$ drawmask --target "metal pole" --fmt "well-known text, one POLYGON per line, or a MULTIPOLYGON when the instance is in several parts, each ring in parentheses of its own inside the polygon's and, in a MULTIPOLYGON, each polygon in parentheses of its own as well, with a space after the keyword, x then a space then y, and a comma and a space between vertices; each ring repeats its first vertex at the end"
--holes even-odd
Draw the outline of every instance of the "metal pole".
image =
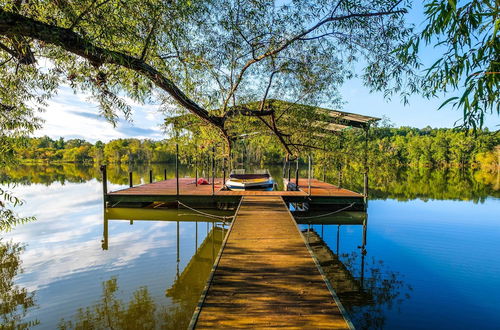
POLYGON ((195 251, 199 250, 198 249, 198 221, 195 222, 196 229, 195 238, 196 236, 195 241, 195 251))
POLYGON ((224 185, 226 181, 226 158, 224 155, 223 162, 223 182, 222 184, 224 185))
POLYGON ((179 151, 179 147, 177 142, 176 145, 176 154, 175 163, 176 181, 176 195, 179 196, 179 169, 178 165, 179 151))
POLYGON ((299 158, 297 155, 296 164, 295 181, 295 183, 298 189, 299 185, 299 158))
POLYGON ((311 174, 312 168, 312 162, 311 157, 312 156, 308 155, 308 195, 311 195, 311 178, 312 172, 311 174))
POLYGON ((196 162, 195 165, 195 184, 197 188, 198 185, 198 162, 196 162))
POLYGON ((211 166, 212 174, 212 195, 214 195, 215 191, 215 146, 213 146, 212 149, 212 162, 211 166))
POLYGON ((342 163, 342 159, 341 154, 342 156, 343 141, 343 137, 342 133, 339 134, 341 134, 339 138, 339 149, 338 166, 338 187, 340 188, 342 185, 342 168, 343 164, 342 163))
POLYGON ((364 165, 364 188, 363 192, 365 205, 365 210, 367 209, 368 203, 367 205, 368 199, 368 173, 369 169, 368 166, 368 150, 369 130, 369 124, 365 129, 365 136, 364 165))
POLYGON ((131 172, 129 172, 129 187, 133 187, 133 173, 131 172))
POLYGON ((152 183, 153 183, 153 172, 150 168, 149 175, 149 182, 152 183))
POLYGON ((102 165, 101 164, 100 169, 102 173, 102 179, 103 197, 103 202, 104 208, 106 208, 107 196, 107 190, 108 192, 107 185, 107 170, 106 165, 102 165))

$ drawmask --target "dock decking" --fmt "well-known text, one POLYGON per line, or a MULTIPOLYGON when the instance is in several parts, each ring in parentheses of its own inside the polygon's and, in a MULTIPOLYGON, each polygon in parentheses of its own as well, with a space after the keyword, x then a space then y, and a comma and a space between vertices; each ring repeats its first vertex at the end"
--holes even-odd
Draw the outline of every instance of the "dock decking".
POLYGON ((200 207, 213 207, 221 203, 236 205, 240 200, 242 196, 282 196, 287 203, 306 203, 313 209, 340 208, 353 203, 352 211, 364 211, 366 206, 363 195, 316 179, 311 179, 309 188, 309 179, 299 179, 299 188, 294 184, 294 180, 289 182, 285 179, 285 187, 292 188, 281 191, 262 191, 254 190, 238 191, 224 190, 223 178, 216 178, 213 185, 196 185, 193 178, 179 178, 179 187, 178 191, 176 179, 170 179, 136 186, 107 193, 104 196, 108 206, 113 207, 126 205, 144 207, 147 203, 160 202, 168 202, 175 203, 179 201, 200 207))
POLYGON ((207 291, 193 318, 192 326, 199 329, 212 328, 284 327, 331 328, 349 329, 350 325, 342 313, 309 251, 300 232, 282 198, 278 196, 244 196, 232 224, 214 271, 207 291))

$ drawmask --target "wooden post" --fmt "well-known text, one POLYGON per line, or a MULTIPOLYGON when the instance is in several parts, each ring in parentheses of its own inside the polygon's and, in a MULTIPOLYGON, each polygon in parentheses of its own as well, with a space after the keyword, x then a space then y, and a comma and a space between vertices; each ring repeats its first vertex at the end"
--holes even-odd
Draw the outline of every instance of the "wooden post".
POLYGON ((153 183, 153 173, 152 169, 150 169, 149 174, 149 182, 152 183, 153 183))
POLYGON ((167 170, 165 167, 164 172, 164 180, 167 180, 167 170))
POLYGON ((196 162, 195 165, 195 184, 197 188, 198 185, 198 162, 196 162))
POLYGON ((311 195, 311 186, 312 166, 312 162, 311 157, 312 156, 308 155, 308 195, 311 195))
POLYGON ((103 202, 104 208, 106 208, 107 196, 107 170, 106 165, 102 165, 101 164, 100 169, 102 173, 102 179, 103 197, 103 202))
POLYGON ((176 156, 175 163, 176 181, 176 195, 179 196, 179 168, 178 164, 179 148, 178 143, 176 143, 176 156))
POLYGON ((211 166, 212 174, 212 195, 214 195, 215 191, 215 146, 213 146, 212 149, 212 162, 211 166))
POLYGON ((223 167, 223 182, 222 184, 224 185, 226 181, 226 168, 224 164, 223 167))
POLYGON ((226 167, 227 165, 225 153, 225 147, 223 150, 224 154, 222 163, 223 173, 223 180, 222 185, 225 185, 226 179, 226 167))
POLYGON ((299 185, 299 158, 297 155, 296 164, 295 181, 295 183, 298 189, 299 185))
POLYGON ((133 173, 131 172, 129 172, 129 187, 133 187, 133 173))
POLYGON ((284 160, 282 172, 282 177, 285 178, 286 174, 287 156, 286 158, 285 156, 284 160))

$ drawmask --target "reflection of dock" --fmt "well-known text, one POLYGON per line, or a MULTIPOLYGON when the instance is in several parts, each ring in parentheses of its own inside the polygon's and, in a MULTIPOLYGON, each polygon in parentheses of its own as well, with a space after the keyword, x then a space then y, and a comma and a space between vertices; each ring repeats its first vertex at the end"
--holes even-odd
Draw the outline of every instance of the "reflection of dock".
POLYGON ((304 234, 325 275, 330 282, 335 291, 342 301, 350 306, 360 306, 368 304, 372 301, 371 295, 365 291, 360 280, 356 279, 346 267, 332 251, 319 235, 313 230, 307 230, 304 234))
POLYGON ((211 328, 228 327, 232 328, 251 327, 265 328, 273 327, 349 328, 350 324, 344 317, 342 307, 320 273, 291 215, 282 199, 278 196, 244 196, 215 267, 208 289, 202 299, 201 307, 195 312, 192 323, 197 328, 211 328))
POLYGON ((216 257, 221 246, 227 230, 217 226, 213 226, 213 228, 201 244, 180 275, 175 281, 171 288, 166 291, 166 295, 178 301, 186 301, 195 300, 192 302, 196 303, 209 275, 216 257))
POLYGON ((223 179, 214 179, 213 184, 203 185, 196 185, 193 178, 180 178, 178 179, 170 179, 132 187, 104 194, 106 204, 111 207, 142 207, 155 202, 173 203, 172 205, 179 201, 202 207, 214 207, 222 203, 237 204, 243 196, 281 196, 288 203, 306 203, 311 206, 337 208, 352 204, 351 210, 365 210, 364 195, 314 179, 304 179, 299 181, 299 188, 294 184, 294 180, 284 180, 288 190, 282 191, 229 191, 223 189, 223 179))

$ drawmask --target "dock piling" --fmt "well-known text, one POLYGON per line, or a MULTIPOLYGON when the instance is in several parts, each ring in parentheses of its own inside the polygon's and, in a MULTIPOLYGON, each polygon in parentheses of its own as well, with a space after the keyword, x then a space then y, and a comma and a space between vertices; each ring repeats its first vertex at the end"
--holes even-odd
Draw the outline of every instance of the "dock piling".
POLYGON ((198 184, 198 165, 196 162, 195 169, 195 185, 197 188, 198 184))
POLYGON ((103 199, 104 207, 106 207, 107 192, 107 170, 106 165, 102 165, 101 164, 100 169, 102 173, 102 179, 103 195, 103 199))
POLYGON ((164 172, 164 180, 167 180, 167 170, 165 167, 164 172))
POLYGON ((311 195, 311 187, 312 165, 312 160, 310 155, 308 155, 308 195, 311 195))
POLYGON ((153 172, 150 168, 149 175, 149 183, 153 183, 153 172))
POLYGON ((176 195, 179 196, 179 168, 178 164, 179 152, 179 147, 177 142, 176 145, 176 154, 175 163, 176 181, 176 195))
POLYGON ((130 172, 129 173, 129 187, 133 187, 133 175, 132 171, 130 172))
POLYGON ((212 195, 216 194, 215 193, 215 146, 213 146, 212 149, 212 162, 211 166, 212 174, 212 195))
POLYGON ((296 163, 295 180, 295 182, 298 189, 299 186, 299 158, 297 155, 296 163))

